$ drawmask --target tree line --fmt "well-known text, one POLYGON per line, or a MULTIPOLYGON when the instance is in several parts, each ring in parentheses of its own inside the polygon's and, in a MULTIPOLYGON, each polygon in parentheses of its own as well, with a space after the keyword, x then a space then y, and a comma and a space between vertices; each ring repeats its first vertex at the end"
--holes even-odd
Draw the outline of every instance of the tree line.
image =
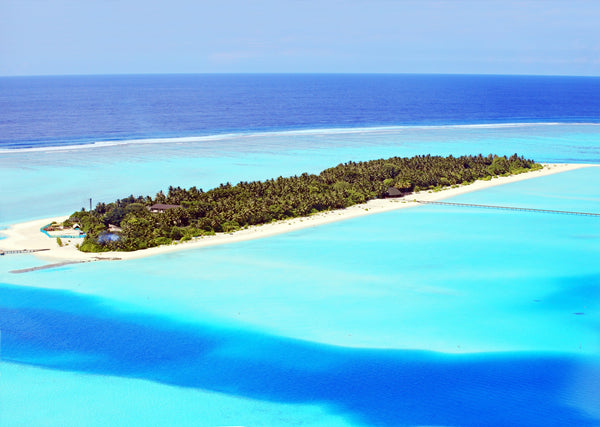
POLYGON ((515 154, 509 157, 493 155, 481 155, 449 157, 422 155, 406 158, 397 157, 361 162, 347 162, 324 170, 318 174, 303 174, 290 177, 280 177, 263 181, 241 182, 235 185, 226 183, 207 191, 193 187, 186 189, 170 186, 166 195, 161 191, 153 198, 149 196, 129 197, 110 203, 100 203, 91 211, 77 211, 66 221, 67 225, 77 222, 86 235, 80 250, 94 252, 111 250, 130 251, 186 240, 217 232, 230 232, 246 227, 291 218, 305 216, 322 211, 344 208, 373 199, 385 197, 392 187, 404 196, 422 190, 436 190, 444 187, 468 184, 480 179, 490 179, 496 176, 513 174, 541 168, 539 164, 515 154), (150 207, 157 204, 175 205, 162 212, 151 212, 150 207))

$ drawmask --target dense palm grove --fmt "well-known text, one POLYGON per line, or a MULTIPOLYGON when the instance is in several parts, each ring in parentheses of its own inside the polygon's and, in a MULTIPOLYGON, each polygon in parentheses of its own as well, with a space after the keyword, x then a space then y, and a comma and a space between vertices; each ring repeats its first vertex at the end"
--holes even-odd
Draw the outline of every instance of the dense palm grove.
POLYGON ((77 222, 87 235, 80 249, 86 251, 124 250, 131 251, 178 241, 190 240, 194 237, 219 232, 230 232, 245 227, 293 217, 305 216, 321 211, 343 208, 385 196, 390 188, 397 188, 403 195, 422 190, 430 190, 470 183, 478 179, 489 179, 494 176, 512 174, 541 168, 540 165, 515 155, 508 158, 504 156, 477 156, 445 157, 428 155, 405 158, 398 157, 362 162, 350 162, 327 169, 317 175, 307 174, 285 178, 281 177, 264 181, 244 182, 234 185, 227 183, 206 192, 195 187, 188 189, 170 187, 168 193, 159 192, 155 197, 130 197, 107 204, 99 203, 94 210, 75 212, 66 223, 77 222), (177 205, 160 212, 151 212, 150 207, 157 204, 177 205))

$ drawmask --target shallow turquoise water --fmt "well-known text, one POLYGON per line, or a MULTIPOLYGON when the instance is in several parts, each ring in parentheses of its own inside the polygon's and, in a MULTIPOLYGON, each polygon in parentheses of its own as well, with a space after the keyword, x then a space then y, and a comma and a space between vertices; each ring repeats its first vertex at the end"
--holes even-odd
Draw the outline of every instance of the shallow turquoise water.
MULTIPOLYGON (((122 426, 148 418, 127 411, 131 404, 160 420, 179 412, 190 414, 180 423, 194 425, 201 413, 205 425, 233 424, 268 425, 299 423, 310 425, 476 425, 485 412, 488 425, 508 425, 512 414, 519 414, 521 425, 598 425, 600 401, 594 387, 599 375, 600 222, 597 218, 436 206, 423 206, 311 228, 270 238, 123 262, 82 264, 18 275, 7 271, 39 264, 32 256, 4 257, 0 262, 2 301, 2 390, 16 390, 2 399, 1 422, 6 425, 33 424, 55 404, 66 413, 47 422, 59 426, 67 416, 80 417, 83 424, 99 424, 118 413, 122 426), (60 392, 65 387, 79 405, 67 405, 60 392)), ((200 179, 204 188, 225 180, 252 179, 322 168, 343 160, 410 154, 419 149, 436 153, 488 152, 545 151, 544 160, 570 160, 560 146, 568 143, 584 147, 576 159, 583 162, 597 152, 595 128, 587 128, 588 134, 547 132, 543 129, 494 132, 479 129, 437 130, 405 145, 387 133, 359 134, 332 150, 319 145, 320 134, 291 151, 279 145, 248 155, 203 152, 133 150, 138 155, 116 157, 109 151, 50 154, 48 159, 29 152, 27 168, 4 157, 0 175, 21 177, 2 187, 3 204, 0 223, 63 213, 74 203, 87 204, 84 191, 111 197, 163 188, 165 181, 187 186, 200 179), (37 178, 46 177, 47 188, 34 185, 37 178)), ((600 211, 600 168, 589 168, 461 195, 451 201, 577 211, 600 211)))
POLYGON ((80 425, 95 426, 118 425, 126 426, 137 425, 172 425, 175 419, 178 425, 293 425, 306 424, 314 426, 337 426, 360 425, 359 421, 349 422, 343 417, 329 412, 318 405, 277 403, 256 399, 240 398, 222 393, 165 385, 151 381, 42 369, 38 367, 0 362, 0 370, 4 387, 0 388, 0 421, 4 425, 80 425))
MULTIPOLYGON (((595 298, 597 294, 600 224, 597 218, 435 206, 426 206, 349 220, 265 239, 175 253, 125 262, 76 265, 8 277, 9 283, 31 284, 104 296, 154 312, 163 312, 176 317, 218 321, 260 328, 280 335, 339 345, 385 348, 411 348, 441 351, 567 351, 600 352, 593 324, 599 320, 595 298), (558 303, 561 289, 575 286, 592 295, 558 303)), ((456 197, 454 201, 588 211, 600 196, 595 183, 600 174, 598 167, 513 184, 456 197), (547 180, 554 190, 537 199, 533 194, 547 180), (559 199, 576 184, 579 194, 577 198, 559 199)))

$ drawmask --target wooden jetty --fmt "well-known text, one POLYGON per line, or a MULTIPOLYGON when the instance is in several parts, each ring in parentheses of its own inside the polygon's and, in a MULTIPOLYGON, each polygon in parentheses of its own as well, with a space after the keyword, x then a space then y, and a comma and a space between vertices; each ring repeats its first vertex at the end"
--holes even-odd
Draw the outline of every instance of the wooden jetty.
POLYGON ((436 201, 432 201, 414 200, 418 203, 423 204, 430 204, 451 206, 496 209, 518 211, 536 212, 540 213, 561 214, 571 215, 588 216, 600 217, 600 213, 585 212, 554 210, 533 208, 519 207, 508 206, 492 205, 473 204, 465 203, 457 203, 436 201))
POLYGON ((43 251, 47 251, 51 249, 46 248, 44 249, 31 249, 11 250, 1 250, 0 248, 0 256, 3 255, 21 254, 32 253, 43 251))
POLYGON ((66 265, 75 264, 86 262, 87 261, 65 261, 63 262, 50 264, 34 267, 9 271, 10 273, 17 274, 25 273, 35 271, 47 269, 51 269, 61 267, 66 265))

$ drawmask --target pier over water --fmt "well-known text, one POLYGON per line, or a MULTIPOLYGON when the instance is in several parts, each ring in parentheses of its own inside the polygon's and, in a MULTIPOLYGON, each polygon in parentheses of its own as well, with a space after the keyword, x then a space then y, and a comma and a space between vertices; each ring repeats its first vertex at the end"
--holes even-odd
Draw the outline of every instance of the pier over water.
POLYGON ((418 203, 423 204, 430 204, 451 206, 466 207, 481 208, 496 209, 518 211, 536 212, 540 213, 561 214, 571 215, 588 216, 600 217, 600 213, 554 210, 520 207, 507 206, 493 205, 471 204, 467 203, 459 203, 435 201, 414 200, 418 203))

